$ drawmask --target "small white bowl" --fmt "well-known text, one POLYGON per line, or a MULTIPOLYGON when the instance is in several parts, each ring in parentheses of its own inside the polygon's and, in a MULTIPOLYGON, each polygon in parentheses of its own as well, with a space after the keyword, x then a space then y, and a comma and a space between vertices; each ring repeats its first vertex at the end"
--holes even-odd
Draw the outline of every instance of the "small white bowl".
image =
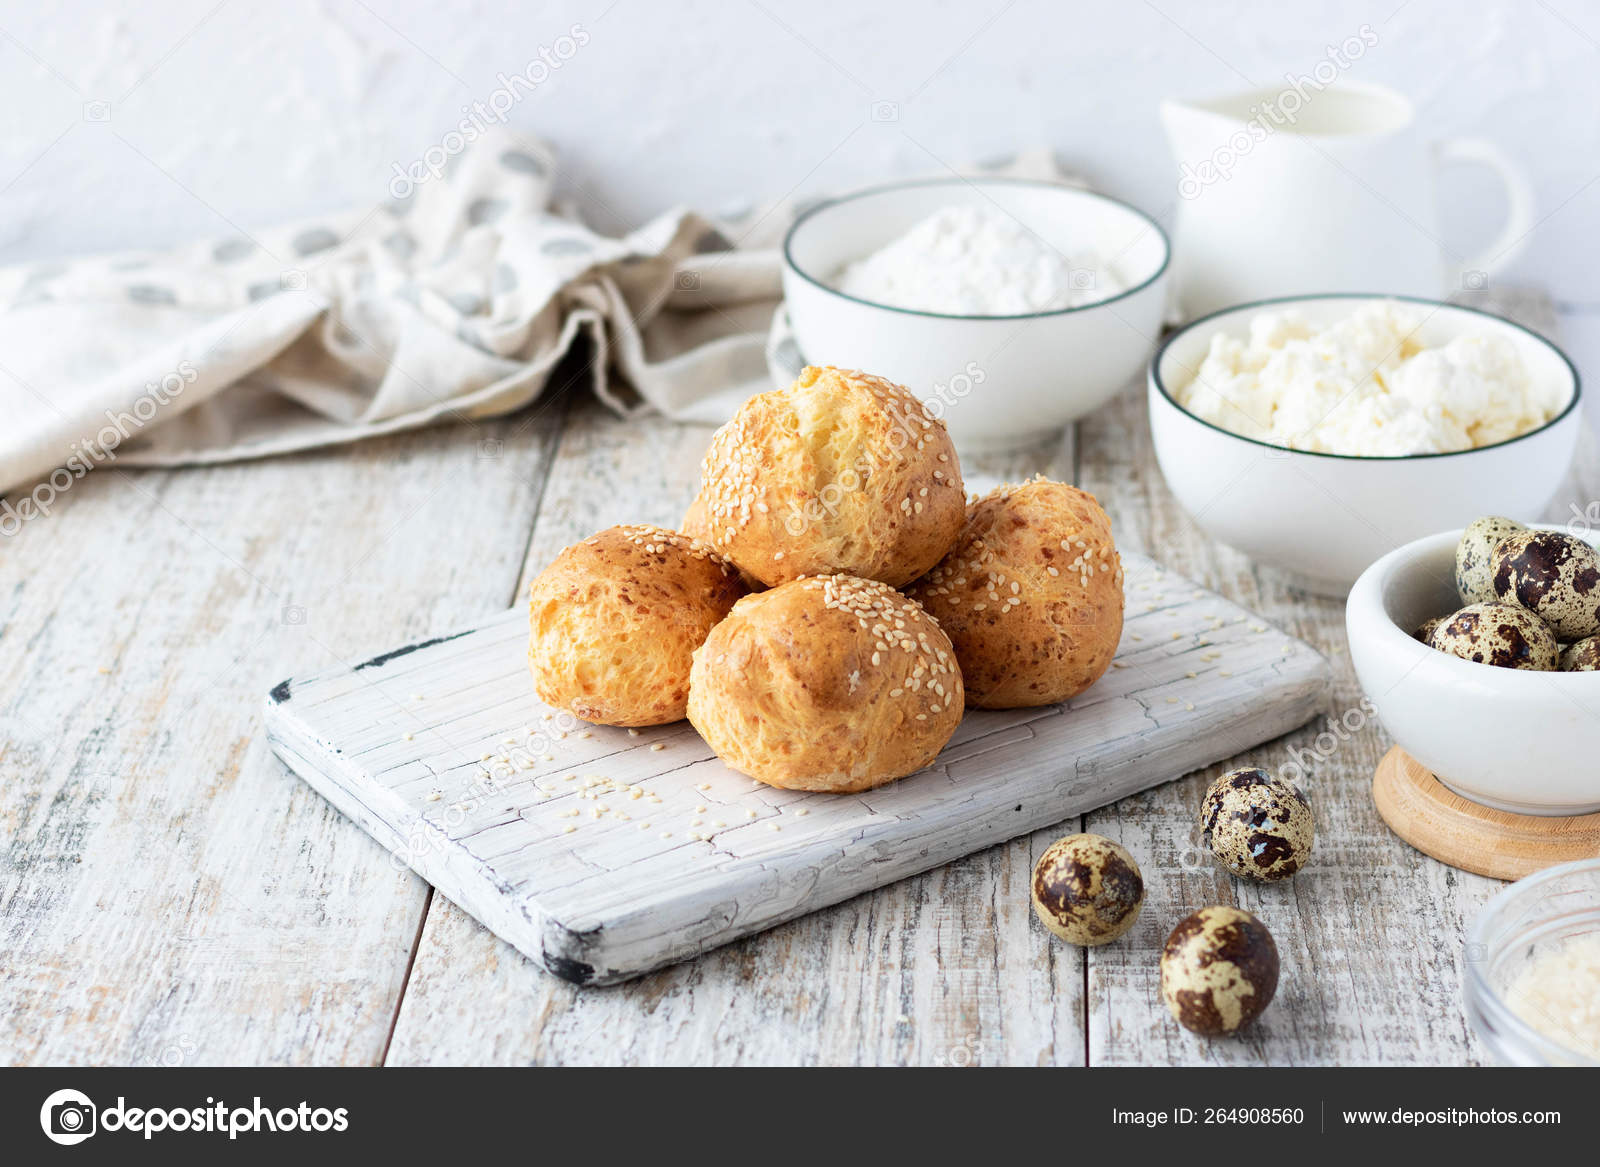
POLYGON ((991 450, 1033 445, 1104 403, 1139 373, 1160 333, 1170 252, 1167 236, 1151 217, 1113 198, 1053 183, 1001 178, 949 178, 883 186, 828 201, 798 217, 785 238, 783 280, 786 308, 804 362, 862 369, 907 386, 944 417, 958 449, 991 450), (1065 255, 1092 247, 1130 289, 1096 303, 1029 315, 982 317, 938 314, 876 304, 842 293, 831 285, 845 265, 877 251, 938 210, 952 206, 1002 210, 1065 255))
POLYGON ((1352 662, 1363 690, 1393 740, 1463 798, 1497 809, 1531 815, 1566 816, 1600 812, 1600 672, 1541 672, 1494 667, 1433 650, 1411 635, 1426 618, 1451 614, 1462 606, 1454 585, 1454 557, 1460 529, 1418 539, 1382 557, 1358 578, 1347 601, 1346 624, 1352 662))
POLYGON ((1389 550, 1425 534, 1493 514, 1529 521, 1541 517, 1569 469, 1583 424, 1578 373, 1560 349, 1524 327, 1479 310, 1402 296, 1336 294, 1260 301, 1202 317, 1171 335, 1151 361, 1147 398, 1157 461, 1174 496, 1208 535, 1290 575, 1295 585, 1320 594, 1342 596, 1364 568, 1389 550), (1171 386, 1185 384, 1201 364, 1214 334, 1223 332, 1246 338, 1251 318, 1264 310, 1293 306, 1316 328, 1350 316, 1363 302, 1390 300, 1423 305, 1430 313, 1417 338, 1431 348, 1468 332, 1495 332, 1515 344, 1532 376, 1558 385, 1568 400, 1563 412, 1542 427, 1504 442, 1467 451, 1394 457, 1360 457, 1293 450, 1233 434, 1188 412, 1173 399, 1171 386))

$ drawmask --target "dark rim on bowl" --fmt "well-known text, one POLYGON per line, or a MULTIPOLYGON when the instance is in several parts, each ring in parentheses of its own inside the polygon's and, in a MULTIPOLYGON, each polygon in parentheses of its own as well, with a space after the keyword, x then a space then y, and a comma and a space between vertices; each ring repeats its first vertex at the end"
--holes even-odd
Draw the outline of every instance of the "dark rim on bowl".
POLYGON ((785 266, 817 288, 847 301, 887 311, 936 319, 977 321, 990 320, 1025 320, 1064 315, 1101 307, 1129 297, 1149 287, 1164 274, 1170 265, 1172 256, 1171 242, 1164 229, 1152 216, 1126 202, 1100 193, 1045 180, 980 175, 969 178, 936 178, 883 184, 827 199, 798 216, 785 234, 782 250, 785 266), (1156 232, 1163 245, 1163 259, 1156 271, 1137 285, 1115 295, 1089 303, 1041 312, 994 316, 941 313, 899 307, 865 299, 845 293, 812 275, 799 265, 792 256, 791 245, 796 232, 811 217, 842 204, 889 191, 937 186, 957 186, 974 187, 981 183, 993 183, 1041 188, 1068 192, 1115 205, 1135 215, 1156 232))
POLYGON ((1184 324, 1160 343, 1152 357, 1149 372, 1151 381, 1165 400, 1186 417, 1219 433, 1268 449, 1306 456, 1358 462, 1385 462, 1456 457, 1501 448, 1534 436, 1557 425, 1580 406, 1583 386, 1578 371, 1566 353, 1551 341, 1523 325, 1494 313, 1449 301, 1397 294, 1373 293, 1325 293, 1279 297, 1246 302, 1214 311, 1184 324), (1366 300, 1387 300, 1449 308, 1481 316, 1519 330, 1549 349, 1564 363, 1572 379, 1572 397, 1565 409, 1545 423, 1529 431, 1490 445, 1451 451, 1396 455, 1355 455, 1295 449, 1239 434, 1199 417, 1177 402, 1167 387, 1160 371, 1161 363, 1168 348, 1181 337, 1210 320, 1249 309, 1285 304, 1339 299, 1366 300))

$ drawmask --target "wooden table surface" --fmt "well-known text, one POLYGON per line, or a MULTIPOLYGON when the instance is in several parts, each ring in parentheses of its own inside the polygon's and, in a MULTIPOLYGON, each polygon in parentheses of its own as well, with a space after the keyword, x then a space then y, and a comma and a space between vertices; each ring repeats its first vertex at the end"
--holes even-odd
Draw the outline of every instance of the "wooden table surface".
MULTIPOLYGON (((579 990, 542 972, 430 888, 293 776, 265 747, 259 720, 264 693, 275 681, 460 627, 520 601, 531 577, 567 543, 621 520, 674 525, 692 496, 709 431, 646 418, 623 423, 576 391, 551 395, 524 414, 269 461, 173 471, 96 470, 0 549, 0 1060, 28 1064, 1314 1064, 1457 1064, 1482 1060, 1461 1008, 1464 929, 1498 883, 1445 868, 1401 844, 1375 815, 1367 785, 1389 739, 1370 718, 1311 767, 1319 836, 1312 866, 1281 886, 1242 885, 1203 856, 1194 820, 1206 783, 1229 764, 1279 765, 1327 729, 1326 719, 1226 763, 619 987, 579 990), (1284 962, 1278 997, 1261 1022, 1235 1040, 1205 1042, 1175 1027, 1156 997, 1158 951, 1176 919, 1206 903, 1240 904, 1274 931, 1284 962), (1055 943, 1031 916, 1027 882, 1033 861, 1056 836, 1081 829, 1119 839, 1142 863, 1149 898, 1137 926, 1122 942, 1090 952, 1055 943)), ((1120 547, 1145 552, 1289 629, 1328 655, 1337 679, 1325 712, 1336 719, 1360 706, 1337 601, 1308 597, 1200 534, 1168 495, 1150 453, 1142 391, 1135 390, 1046 447, 969 463, 969 472, 1016 478, 1039 470, 1095 491, 1110 512, 1120 547)), ((1552 514, 1600 499, 1600 457, 1589 438, 1552 514)), ((1554 323, 1543 297, 1521 295, 1500 306, 1547 334, 1554 323)))

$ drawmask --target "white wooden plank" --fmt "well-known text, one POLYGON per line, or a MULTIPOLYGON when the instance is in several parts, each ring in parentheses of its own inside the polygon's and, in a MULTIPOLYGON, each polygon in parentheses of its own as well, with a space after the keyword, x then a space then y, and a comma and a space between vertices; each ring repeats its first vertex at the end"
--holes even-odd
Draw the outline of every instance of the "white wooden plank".
POLYGON ((1328 667, 1313 651, 1140 556, 1126 562, 1130 610, 1116 663, 1100 682, 1072 702, 1043 709, 969 713, 931 769, 880 789, 844 797, 772 789, 725 768, 686 722, 635 733, 583 724, 536 701, 526 674, 523 615, 515 610, 478 629, 279 686, 267 708, 268 735, 302 775, 451 898, 549 970, 577 983, 610 984, 1112 801, 1297 726, 1321 700, 1328 667))
POLYGON ((273 758, 259 731, 260 689, 298 662, 353 660, 358 648, 398 635, 423 636, 503 606, 512 594, 559 413, 392 437, 321 453, 202 469, 127 473, 103 467, 74 485, 53 514, 6 541, 0 559, 0 819, 6 835, 0 875, 0 1061, 41 1064, 375 1063, 382 1060, 428 891, 273 758))

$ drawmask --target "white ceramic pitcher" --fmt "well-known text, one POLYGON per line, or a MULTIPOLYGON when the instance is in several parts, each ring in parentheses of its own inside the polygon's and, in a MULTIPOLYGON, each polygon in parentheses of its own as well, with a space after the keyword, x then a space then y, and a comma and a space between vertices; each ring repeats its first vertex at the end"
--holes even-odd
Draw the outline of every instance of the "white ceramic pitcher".
POLYGON ((1160 112, 1179 168, 1179 200, 1174 262, 1177 299, 1186 318, 1262 298, 1326 292, 1388 292, 1432 297, 1485 288, 1496 271, 1515 258, 1535 221, 1532 190, 1520 170, 1490 143, 1476 138, 1454 139, 1428 146, 1417 135, 1413 103, 1387 87, 1341 80, 1322 88, 1265 89, 1194 102, 1163 101, 1160 112), (1500 236, 1474 257, 1459 257, 1439 238, 1436 171, 1448 161, 1487 165, 1499 175, 1507 191, 1508 213, 1500 236))

